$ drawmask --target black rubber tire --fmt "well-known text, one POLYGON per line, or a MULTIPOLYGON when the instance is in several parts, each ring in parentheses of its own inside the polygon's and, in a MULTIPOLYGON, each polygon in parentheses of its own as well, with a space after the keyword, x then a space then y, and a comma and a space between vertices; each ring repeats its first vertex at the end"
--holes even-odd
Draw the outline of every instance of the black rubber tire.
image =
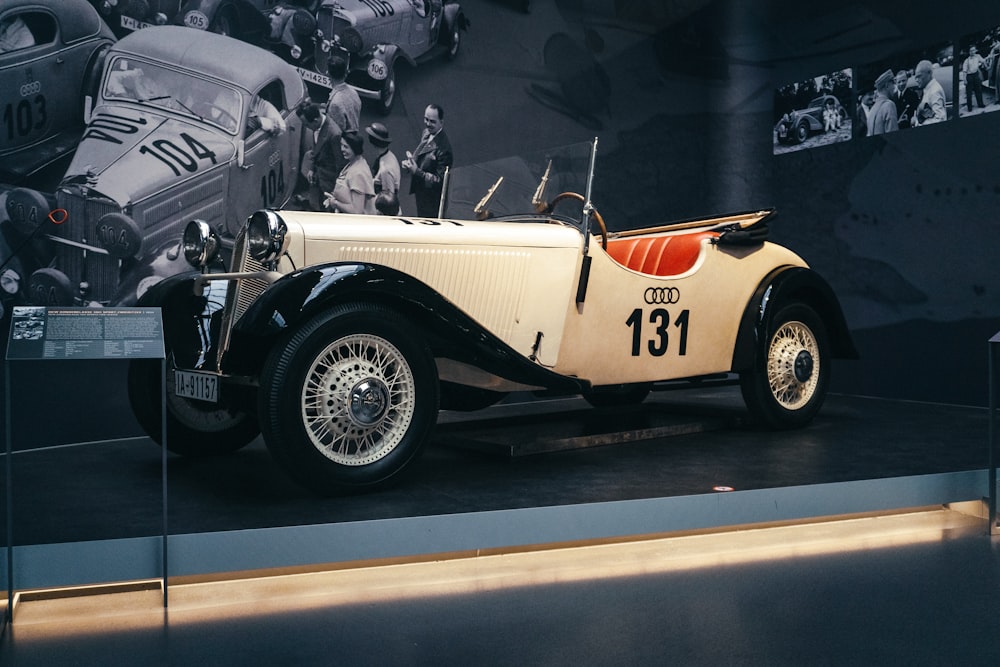
POLYGON ((397 86, 395 70, 395 66, 390 64, 387 77, 383 82, 382 88, 380 91, 379 98, 376 102, 376 107, 379 114, 384 115, 389 115, 393 107, 397 93, 397 86))
MULTIPOLYGON (((167 450, 188 457, 202 457, 222 455, 237 451, 253 441, 260 433, 255 414, 251 411, 234 410, 220 405, 213 408, 212 404, 174 396, 173 391, 175 368, 168 353, 166 368, 167 376, 167 450)), ((136 420, 151 439, 162 445, 160 363, 157 359, 131 360, 128 369, 127 383, 129 400, 136 420)))
POLYGON ((814 310, 805 304, 795 303, 779 309, 769 323, 756 355, 753 368, 740 374, 740 384, 745 403, 754 421, 774 429, 784 429, 801 427, 810 422, 818 412, 825 398, 831 370, 830 349, 826 327, 814 310))
POLYGON ((311 319, 272 349, 262 372, 258 403, 265 442, 273 457, 296 482, 321 495, 337 495, 374 490, 396 482, 422 451, 437 418, 439 387, 433 356, 413 325, 387 306, 364 303, 342 304, 311 319))
POLYGON ((461 30, 459 26, 459 21, 456 19, 451 27, 447 40, 447 59, 453 61, 458 57, 460 50, 462 38, 461 37, 461 30))
POLYGON ((637 383, 635 384, 627 384, 608 387, 598 387, 591 391, 583 394, 583 398, 592 406, 596 408, 621 407, 641 404, 649 394, 652 388, 652 383, 637 383))
POLYGON ((797 125, 794 129, 794 138, 796 143, 802 143, 807 140, 810 134, 809 124, 802 122, 797 125))

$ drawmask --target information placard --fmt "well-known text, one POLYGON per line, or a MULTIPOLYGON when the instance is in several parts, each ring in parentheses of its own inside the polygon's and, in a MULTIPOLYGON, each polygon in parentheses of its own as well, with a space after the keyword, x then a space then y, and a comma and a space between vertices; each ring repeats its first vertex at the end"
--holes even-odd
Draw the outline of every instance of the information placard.
POLYGON ((115 307, 103 308, 19 306, 13 308, 7 351, 7 360, 127 359, 150 358, 164 358, 165 352, 160 308, 115 307))

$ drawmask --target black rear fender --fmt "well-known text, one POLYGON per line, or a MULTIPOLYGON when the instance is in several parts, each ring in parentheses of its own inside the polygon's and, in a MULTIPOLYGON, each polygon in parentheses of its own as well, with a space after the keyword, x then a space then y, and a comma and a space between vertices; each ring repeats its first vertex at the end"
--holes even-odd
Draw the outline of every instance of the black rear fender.
POLYGON ((801 267, 782 267, 775 270, 764 279, 755 291, 743 314, 733 356, 732 371, 737 372, 749 369, 760 346, 759 342, 765 335, 771 319, 780 308, 794 302, 807 304, 820 316, 827 328, 834 358, 857 359, 858 354, 837 297, 827 282, 813 270, 801 267))

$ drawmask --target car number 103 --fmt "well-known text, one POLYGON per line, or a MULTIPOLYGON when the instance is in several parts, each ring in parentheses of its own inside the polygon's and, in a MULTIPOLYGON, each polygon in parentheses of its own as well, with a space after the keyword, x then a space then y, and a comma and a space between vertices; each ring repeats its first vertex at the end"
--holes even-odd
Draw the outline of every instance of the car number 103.
POLYGON ((218 377, 214 375, 187 371, 175 370, 175 383, 174 392, 175 396, 214 403, 218 402, 218 377))

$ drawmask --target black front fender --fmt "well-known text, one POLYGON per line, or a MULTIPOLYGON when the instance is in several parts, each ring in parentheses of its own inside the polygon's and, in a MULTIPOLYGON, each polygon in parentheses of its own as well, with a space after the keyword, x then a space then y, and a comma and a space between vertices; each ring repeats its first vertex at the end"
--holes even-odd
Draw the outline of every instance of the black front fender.
POLYGON ((243 375, 255 375, 266 353, 285 332, 289 332, 335 304, 362 301, 381 303, 394 308, 420 329, 419 334, 425 335, 435 355, 468 363, 513 381, 568 391, 580 391, 582 385, 578 380, 553 373, 521 355, 428 285, 409 275, 381 265, 361 263, 336 263, 314 266, 285 276, 269 287, 249 308, 235 325, 226 362, 226 371, 243 375))

